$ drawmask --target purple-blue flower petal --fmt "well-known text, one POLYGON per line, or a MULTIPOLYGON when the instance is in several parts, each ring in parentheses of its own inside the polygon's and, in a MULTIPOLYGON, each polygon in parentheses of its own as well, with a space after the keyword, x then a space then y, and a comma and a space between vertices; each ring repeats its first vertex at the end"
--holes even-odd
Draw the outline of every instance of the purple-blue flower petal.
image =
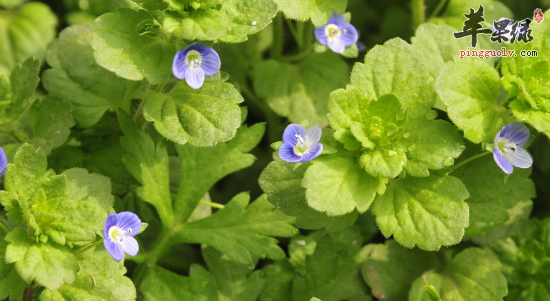
POLYGON ((344 52, 345 48, 345 44, 343 40, 340 38, 328 38, 327 41, 327 45, 332 51, 336 53, 340 53, 344 52))
POLYGON ((186 71, 185 75, 185 79, 188 85, 194 89, 198 89, 202 86, 204 82, 205 76, 204 72, 202 68, 198 67, 199 68, 187 68, 186 71))
POLYGON ((327 24, 335 24, 339 26, 340 27, 345 24, 347 23, 347 21, 344 15, 340 15, 333 11, 333 13, 327 24))
POLYGON ((110 238, 106 238, 105 240, 104 238, 104 244, 105 248, 109 254, 114 260, 119 261, 123 260, 125 256, 123 248, 120 244, 113 242, 110 238))
POLYGON ((2 147, 0 147, 0 176, 4 175, 6 171, 6 169, 8 162, 7 157, 2 147))
POLYGON ((111 227, 116 225, 118 221, 118 215, 115 213, 110 213, 107 218, 104 227, 104 237, 106 240, 109 236, 108 232, 111 227))
POLYGON ((306 144, 311 145, 313 145, 319 142, 322 134, 322 131, 320 126, 312 126, 307 130, 306 137, 306 144))
POLYGON ((307 153, 302 156, 301 162, 307 162, 319 156, 321 153, 323 149, 323 145, 321 143, 317 143, 309 148, 307 153))
POLYGON ((304 139, 307 134, 306 130, 301 126, 297 124, 289 124, 285 129, 283 135, 283 144, 289 144, 292 146, 296 145, 297 139, 296 135, 300 135, 304 139))
POLYGON ((284 161, 293 163, 302 161, 302 157, 295 154, 294 151, 293 145, 292 145, 288 143, 283 143, 279 149, 279 157, 284 161))
POLYGON ((136 256, 139 250, 139 245, 135 238, 130 236, 126 236, 124 240, 123 240, 121 244, 122 248, 124 251, 125 252, 132 256, 136 256))
POLYGON ((174 76, 179 79, 183 79, 185 78, 185 74, 187 67, 185 60, 185 54, 188 52, 184 50, 181 50, 176 53, 173 63, 173 68, 172 68, 174 76))
POLYGON ((345 46, 348 47, 353 45, 353 44, 357 43, 358 39, 358 33, 354 26, 348 23, 344 24, 340 27, 341 31, 342 29, 346 30, 340 35, 340 39, 343 41, 345 46))
POLYGON ((205 76, 211 76, 215 74, 220 70, 221 66, 221 61, 219 56, 217 52, 212 48, 208 47, 204 55, 201 51, 202 58, 202 62, 200 67, 203 69, 205 76))
POLYGON ((507 125, 503 127, 500 133, 500 137, 506 138, 508 140, 516 143, 519 147, 523 148, 529 140, 530 134, 528 127, 521 123, 514 122, 507 125))
POLYGON ((497 164, 505 173, 510 174, 513 172, 513 167, 512 165, 504 155, 496 148, 494 148, 493 151, 493 155, 494 159, 497 164))
POLYGON ((118 219, 117 226, 126 232, 129 228, 130 229, 132 230, 126 235, 133 236, 134 236, 139 233, 139 232, 141 228, 141 221, 138 216, 134 213, 127 211, 123 212, 118 213, 118 219))
POLYGON ((321 45, 327 45, 326 26, 325 24, 324 26, 323 26, 319 28, 315 28, 314 32, 317 40, 321 45))
POLYGON ((532 158, 528 152, 522 148, 517 147, 515 152, 510 152, 505 155, 506 159, 514 166, 521 168, 528 168, 532 166, 533 162, 532 158))

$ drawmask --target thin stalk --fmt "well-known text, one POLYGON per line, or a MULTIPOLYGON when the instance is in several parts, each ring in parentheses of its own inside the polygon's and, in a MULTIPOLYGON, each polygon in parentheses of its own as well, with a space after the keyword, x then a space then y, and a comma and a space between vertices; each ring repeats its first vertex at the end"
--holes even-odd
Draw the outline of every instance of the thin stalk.
POLYGON ((281 14, 278 14, 273 20, 273 41, 271 49, 271 57, 274 59, 278 59, 281 57, 283 48, 283 37, 284 39, 283 32, 283 18, 281 14))
MULTIPOLYGON (((289 29, 296 42, 297 46, 298 44, 299 49, 302 49, 302 40, 300 28, 297 29, 297 26, 294 25, 290 19, 284 18, 289 29)), ((299 23, 298 23, 298 26, 301 24, 299 23)))
POLYGON ((474 160, 484 156, 492 153, 491 151, 487 151, 471 157, 451 167, 447 173, 448 174, 452 173, 454 171, 464 165, 474 160))
POLYGON ((133 117, 133 120, 135 124, 140 125, 139 123, 140 121, 143 117, 143 108, 145 104, 145 101, 143 100, 142 99, 133 117))
POLYGON ((0 229, 4 230, 6 234, 10 232, 9 231, 7 227, 1 222, 0 223, 0 229))
POLYGON ((447 0, 440 0, 436 7, 435 8, 430 15, 429 18, 432 18, 437 17, 444 7, 447 2, 447 0))
POLYGON ((136 287, 139 287, 145 276, 149 268, 155 266, 158 261, 166 252, 171 245, 172 236, 176 231, 173 229, 169 229, 163 228, 163 229, 160 235, 153 245, 149 252, 145 261, 139 264, 134 273, 132 277, 134 281, 136 287))
POLYGON ((100 239, 100 240, 97 241, 79 250, 75 253, 73 254, 75 257, 83 253, 91 248, 96 246, 102 243, 104 241, 100 239))
POLYGON ((271 108, 257 97, 251 90, 247 85, 242 85, 241 90, 242 94, 246 96, 251 102, 261 109, 265 116, 267 120, 267 126, 269 144, 270 143, 281 140, 278 134, 277 127, 280 121, 280 119, 271 108))
POLYGON ((413 24, 415 31, 418 26, 419 26, 425 22, 425 13, 424 0, 412 0, 413 20, 413 24))
POLYGON ((216 208, 223 209, 225 206, 224 205, 212 202, 200 200, 202 201, 198 202, 201 204, 210 206, 216 208))
POLYGON ((307 22, 302 24, 304 24, 302 31, 303 33, 303 49, 309 49, 310 46, 312 50, 313 48, 313 44, 314 31, 313 33, 314 27, 312 22, 307 22))

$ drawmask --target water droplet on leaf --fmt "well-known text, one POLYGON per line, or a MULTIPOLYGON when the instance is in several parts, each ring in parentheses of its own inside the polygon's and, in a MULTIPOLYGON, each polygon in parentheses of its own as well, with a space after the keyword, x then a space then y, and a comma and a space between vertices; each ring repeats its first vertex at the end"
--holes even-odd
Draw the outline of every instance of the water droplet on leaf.
POLYGON ((408 149, 410 151, 414 151, 416 149, 416 145, 414 144, 413 144, 409 146, 408 149))
POLYGON ((407 118, 407 114, 406 109, 403 109, 396 114, 396 119, 401 121, 406 119, 407 118))
POLYGON ((388 156, 391 156, 389 157, 394 156, 398 153, 397 152, 393 150, 389 150, 391 151, 388 151, 388 156))
POLYGON ((386 134, 389 138, 390 137, 394 136, 397 132, 398 128, 395 124, 391 123, 387 126, 386 127, 386 134))
POLYGON ((442 163, 443 166, 446 167, 450 166, 454 164, 454 157, 453 159, 450 155, 449 157, 446 157, 442 163))
POLYGON ((249 266, 248 267, 249 270, 254 270, 255 266, 253 265, 249 266))
POLYGON ((436 111, 434 110, 428 110, 430 111, 426 112, 425 117, 428 120, 434 120, 437 116, 438 115, 436 111))
POLYGON ((409 133, 411 132, 407 132, 403 134, 403 136, 405 139, 409 138, 411 134, 409 133))

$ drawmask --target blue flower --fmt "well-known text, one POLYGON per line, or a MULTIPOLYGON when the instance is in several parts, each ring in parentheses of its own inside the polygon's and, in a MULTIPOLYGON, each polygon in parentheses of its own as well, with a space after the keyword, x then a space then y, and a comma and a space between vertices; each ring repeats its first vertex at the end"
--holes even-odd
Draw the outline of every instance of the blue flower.
POLYGON ((2 147, 0 147, 0 176, 4 175, 6 171, 6 169, 8 162, 6 155, 2 147))
POLYGON ((131 212, 125 211, 127 212, 115 213, 109 214, 106 220, 104 230, 104 246, 113 259, 120 262, 125 256, 125 252, 134 257, 139 252, 139 246, 134 236, 139 233, 141 226, 141 221, 137 215, 131 212))
POLYGON ((307 162, 319 156, 323 149, 323 145, 319 142, 322 132, 320 126, 313 126, 307 131, 301 126, 297 124, 289 124, 286 128, 283 134, 283 143, 279 150, 279 155, 281 159, 287 162, 307 162))
POLYGON ((524 125, 520 123, 510 123, 502 128, 497 134, 494 141, 495 147, 493 150, 494 159, 497 164, 505 173, 510 174, 513 172, 513 166, 521 168, 528 168, 532 166, 533 160, 527 151, 523 149, 529 139, 530 133, 528 128, 524 125))
POLYGON ((173 63, 173 75, 179 79, 185 79, 189 86, 195 89, 200 88, 204 82, 205 76, 211 76, 217 73, 220 69, 221 65, 221 61, 216 51, 212 48, 199 43, 195 43, 190 45, 183 50, 178 51, 175 56, 173 63))
POLYGON ((337 53, 341 53, 344 52, 345 48, 351 46, 357 42, 358 38, 358 33, 354 26, 348 23, 343 15, 339 15, 334 12, 331 18, 324 26, 315 29, 315 35, 318 42, 323 45, 327 45, 331 50, 337 53))

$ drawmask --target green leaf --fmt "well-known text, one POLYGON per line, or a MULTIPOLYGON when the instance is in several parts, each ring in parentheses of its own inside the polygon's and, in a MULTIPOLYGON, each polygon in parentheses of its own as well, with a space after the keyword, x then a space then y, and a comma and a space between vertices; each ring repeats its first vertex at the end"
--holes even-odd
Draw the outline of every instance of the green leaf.
POLYGON ((267 60, 255 65, 252 74, 254 85, 254 89, 259 98, 263 98, 276 113, 282 116, 288 117, 291 122, 300 123, 306 120, 311 124, 326 124, 327 103, 329 95, 332 91, 345 86, 348 80, 349 67, 339 55, 330 52, 319 54, 311 54, 308 58, 296 65, 282 63, 275 60, 267 60))
POLYGON ((123 162, 128 170, 132 175, 142 186, 137 191, 138 196, 144 201, 149 203, 154 206, 164 227, 172 227, 173 216, 172 203, 170 192, 169 179, 169 160, 166 148, 162 142, 155 143, 150 136, 138 128, 130 117, 123 110, 118 110, 118 117, 124 136, 120 138, 121 145, 127 152, 123 158, 123 162))
POLYGON ((425 177, 429 176, 429 169, 436 170, 451 166, 456 158, 460 155, 465 147, 463 139, 456 128, 446 121, 440 120, 428 120, 425 118, 409 119, 403 127, 403 134, 400 139, 403 147, 407 149, 407 161, 404 167, 406 172, 412 176, 421 177, 425 177))
POLYGON ((341 15, 344 14, 347 6, 347 0, 304 0, 300 1, 288 0, 274 0, 279 7, 280 11, 284 12, 286 18, 299 20, 300 21, 308 21, 310 18, 315 27, 321 27, 327 23, 332 15, 332 10, 341 15))
POLYGON ((131 280, 124 276, 126 270, 123 265, 113 260, 108 254, 100 255, 94 254, 77 260, 80 268, 75 280, 70 284, 63 285, 56 292, 48 289, 44 290, 40 296, 41 300, 47 301, 52 300, 60 301, 65 300, 117 300, 124 301, 135 300, 136 296, 136 290, 131 280))
POLYGON ((65 101, 71 103, 73 115, 80 126, 87 127, 94 125, 109 108, 120 108, 130 113, 131 99, 142 98, 147 87, 146 82, 137 82, 125 80, 106 70, 97 64, 93 55, 93 50, 90 45, 95 26, 88 26, 72 26, 65 29, 61 32, 59 37, 52 45, 47 53, 47 62, 52 68, 45 71, 42 78, 44 86, 49 93, 58 95, 65 101))
POLYGON ((447 111, 450 118, 457 127, 464 131, 464 137, 475 143, 485 142, 491 144, 496 134, 502 127, 508 123, 507 110, 499 105, 497 99, 500 89, 500 79, 497 71, 488 65, 476 60, 464 59, 460 61, 449 61, 440 69, 440 74, 436 82, 436 90, 443 103, 447 106, 447 111))
POLYGON ((171 300, 208 301, 209 299, 200 293, 205 289, 208 284, 203 278, 197 277, 185 277, 173 273, 160 267, 155 266, 152 268, 148 269, 147 273, 140 288, 144 295, 144 300, 171 300))
POLYGON ((46 96, 45 98, 35 101, 32 105, 29 111, 29 117, 32 124, 32 138, 28 142, 43 149, 46 154, 49 154, 52 149, 64 143, 67 139, 70 133, 70 128, 74 126, 75 123, 71 114, 71 105, 55 96, 46 96))
POLYGON ((426 271, 437 267, 438 261, 434 253, 425 252, 418 249, 407 249, 401 246, 393 240, 388 240, 383 244, 370 244, 365 247, 368 256, 362 266, 362 274, 365 281, 373 291, 373 295, 384 296, 384 300, 391 301, 397 301, 406 300, 411 286, 412 282, 426 271))
MULTIPOLYGON (((507 293, 507 283, 506 279, 502 273, 502 264, 493 256, 478 248, 468 248, 457 255, 444 269, 441 273, 430 271, 424 274, 426 282, 434 286, 441 296, 441 300, 456 301, 495 301, 502 300, 507 293)), ((408 301, 431 301, 420 277, 413 282, 408 301)))
POLYGON ((26 223, 34 230, 32 235, 44 242, 50 239, 61 245, 68 243, 95 240, 96 232, 102 229, 106 214, 97 203, 74 199, 68 192, 68 180, 66 175, 57 175, 52 171, 46 171, 46 156, 41 150, 25 143, 17 152, 13 163, 9 164, 5 183, 6 191, 1 192, 0 197, 2 204, 8 211, 8 217, 21 224, 26 223))
MULTIPOLYGON (((504 17, 513 19, 514 16, 511 10, 502 2, 494 0, 455 0, 448 4, 441 16, 443 16, 439 20, 454 27, 457 31, 462 29, 466 20, 465 16, 463 15, 469 13, 469 9, 472 8, 477 11, 480 5, 484 5, 484 16, 485 22, 492 24, 493 21, 497 21, 501 18, 504 17)), ((485 41, 491 44, 497 44, 490 41, 490 35, 479 35, 478 40, 481 44, 481 41, 485 41)), ((466 37, 462 39, 470 42, 471 37, 466 37)))
POLYGON ((154 122, 155 127, 159 133, 170 140, 180 144, 189 143, 196 146, 213 146, 217 143, 227 141, 234 137, 237 129, 241 123, 241 112, 238 104, 244 100, 234 86, 226 82, 206 83, 199 89, 193 89, 181 80, 169 93, 160 93, 150 90, 146 95, 145 100, 144 115, 147 120, 154 122))
POLYGON ((394 93, 407 111, 409 116, 417 117, 422 115, 431 108, 435 101, 436 97, 433 86, 433 80, 423 58, 407 43, 399 38, 395 38, 388 41, 381 46, 377 45, 369 51, 365 57, 365 63, 356 63, 353 68, 350 80, 352 85, 361 89, 362 93, 371 99, 375 99, 385 94, 394 93))
POLYGON ((468 225, 468 205, 463 201, 469 197, 468 191, 462 182, 457 178, 449 176, 432 176, 425 178, 415 178, 409 177, 401 179, 390 180, 384 194, 376 198, 372 207, 373 213, 376 217, 376 221, 385 238, 393 235, 396 241, 408 248, 413 248, 416 244, 420 249, 432 251, 439 250, 441 246, 450 246, 460 242, 464 234, 464 230, 468 225))
POLYGON ((466 235, 473 236, 481 235, 483 231, 493 229, 501 225, 510 218, 509 210, 520 202, 529 200, 536 196, 534 182, 528 177, 531 173, 531 169, 518 169, 512 174, 508 176, 497 166, 492 156, 485 156, 470 163, 454 171, 453 175, 462 180, 470 194, 470 198, 466 200, 470 209, 470 219, 469 226, 466 230, 466 235))
POLYGON ((212 301, 236 300, 243 301, 256 301, 266 284, 265 274, 261 271, 253 271, 257 261, 256 259, 252 265, 239 263, 231 260, 227 256, 211 247, 202 247, 202 254, 206 263, 208 270, 197 264, 191 264, 190 277, 200 277, 208 280, 208 285, 203 293, 212 301))
POLYGON ((26 60, 22 63, 15 66, 10 75, 9 79, 9 83, 4 83, 6 91, 4 92, 7 94, 2 97, 3 101, 0 105, 0 123, 11 122, 17 120, 29 105, 30 101, 29 99, 33 94, 40 80, 38 76, 40 65, 39 61, 31 57, 26 60))
POLYGON ((84 201, 94 202, 100 205, 105 212, 109 213, 109 207, 112 207, 114 203, 114 198, 111 192, 111 182, 109 178, 98 174, 92 173, 90 174, 85 168, 73 168, 65 171, 61 174, 68 178, 68 194, 71 199, 79 202, 84 201))
POLYGON ((8 295, 10 300, 18 300, 22 295, 24 290, 27 285, 21 278, 17 272, 16 268, 14 264, 9 264, 4 260, 8 243, 3 238, 4 232, 2 229, 2 239, 0 239, 0 260, 0 281, 0 299, 4 300, 8 298, 8 295))
POLYGON ((356 296, 364 295, 367 290, 366 286, 361 278, 360 271, 361 264, 366 258, 365 253, 361 251, 363 239, 357 227, 352 227, 331 235, 327 235, 318 240, 315 252, 311 255, 307 256, 305 273, 297 275, 294 279, 292 290, 292 301, 308 300, 314 296, 322 300, 346 300, 356 296))
POLYGON ((448 61, 454 61, 458 59, 460 55, 459 51, 471 47, 470 40, 466 38, 462 39, 456 39, 453 35, 456 29, 448 25, 438 25, 431 23, 423 23, 416 29, 415 36, 411 38, 411 47, 424 58, 425 63, 430 72, 431 76, 435 79, 438 77, 440 68, 448 61))
POLYGON ((207 148, 191 146, 190 144, 183 145, 175 145, 180 159, 182 172, 182 179, 174 205, 177 218, 181 222, 188 220, 202 198, 212 187, 216 183, 227 175, 252 165, 256 158, 252 155, 247 153, 258 145, 265 131, 265 124, 261 123, 248 127, 244 125, 239 128, 234 138, 226 143, 218 143, 216 146, 207 148))
POLYGON ((325 212, 329 216, 338 216, 353 212, 356 208, 359 213, 363 213, 369 208, 377 193, 383 193, 387 179, 376 178, 362 170, 354 157, 328 157, 315 160, 305 173, 302 186, 306 188, 306 194, 308 205, 312 208, 318 211, 325 212))
POLYGON ((246 41, 249 35, 255 34, 267 26, 275 15, 277 11, 277 5, 271 0, 227 0, 220 3, 220 7, 213 7, 217 4, 204 5, 204 3, 194 10, 188 12, 182 11, 184 7, 173 7, 173 10, 167 11, 163 26, 166 31, 173 34, 180 39, 191 40, 220 40, 224 42, 235 43, 246 41))
POLYGON ((152 84, 158 84, 170 78, 173 59, 177 49, 167 41, 159 36, 141 35, 137 25, 144 24, 154 24, 154 20, 146 10, 135 11, 127 8, 120 8, 115 12, 102 15, 95 22, 97 28, 93 33, 91 43, 97 63, 108 70, 114 72, 119 76, 127 79, 139 81, 145 79, 152 84))
POLYGON ((291 289, 293 280, 295 276, 295 272, 290 264, 285 260, 281 260, 267 266, 262 269, 266 276, 266 284, 264 289, 258 299, 259 300, 284 301, 291 300, 291 289))
POLYGON ((47 5, 39 2, 32 2, 23 5, 19 8, 7 11, 0 16, 0 54, 0 75, 9 75, 11 70, 18 64, 26 60, 30 55, 40 60, 43 58, 47 47, 56 35, 57 18, 47 5))
POLYGON ((17 270, 22 279, 29 283, 35 281, 49 289, 56 290, 64 284, 73 282, 79 269, 78 263, 72 254, 65 248, 55 245, 44 243, 36 242, 29 236, 24 228, 18 227, 7 235, 5 239, 11 243, 7 246, 6 253, 6 263, 14 263, 17 270))
POLYGON ((268 202, 264 195, 249 205, 249 193, 241 193, 233 198, 224 208, 209 217, 184 224, 174 230, 175 240, 179 242, 207 244, 226 254, 231 259, 244 264, 252 264, 254 260, 253 254, 262 258, 279 259, 285 258, 285 254, 277 245, 277 241, 270 236, 287 237, 294 236, 296 230, 292 227, 293 218, 284 215, 268 202))
POLYGON ((340 216, 329 216, 325 213, 317 211, 308 206, 306 199, 306 189, 301 186, 302 180, 306 171, 311 165, 311 163, 303 163, 299 165, 291 163, 285 162, 279 159, 271 162, 261 174, 259 180, 260 187, 268 196, 268 201, 275 206, 285 214, 296 217, 296 221, 295 225, 300 228, 313 230, 325 228, 330 232, 336 232, 352 225, 358 217, 356 211, 340 216))

